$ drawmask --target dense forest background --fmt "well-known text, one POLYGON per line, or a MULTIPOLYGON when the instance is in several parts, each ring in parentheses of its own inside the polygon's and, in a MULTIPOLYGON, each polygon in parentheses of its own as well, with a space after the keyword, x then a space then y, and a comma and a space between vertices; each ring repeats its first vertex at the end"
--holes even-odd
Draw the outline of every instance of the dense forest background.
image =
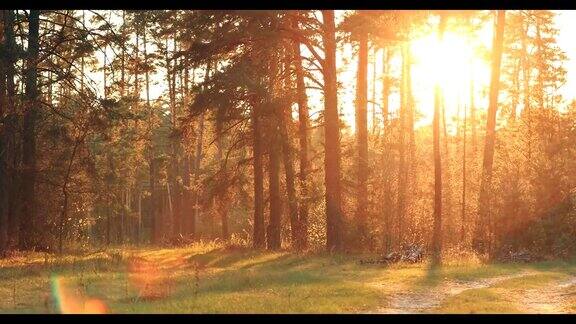
MULTIPOLYGON (((562 64, 566 57, 557 44, 553 12, 544 10, 452 11, 213 11, 179 10, 148 11, 34 10, 2 10, 0 36, 0 251, 4 256, 15 250, 61 251, 116 245, 184 245, 195 241, 216 239, 256 248, 305 250, 322 249, 338 252, 376 252, 386 254, 412 246, 421 247, 437 261, 448 251, 472 251, 490 258, 502 258, 523 250, 538 258, 567 257, 575 253, 576 215, 573 202, 576 185, 576 103, 565 104, 558 91, 567 76, 562 64), (488 63, 490 83, 483 85, 470 78, 455 115, 446 114, 446 101, 452 99, 439 80, 428 89, 433 101, 415 101, 411 70, 415 60, 409 43, 423 33, 433 34, 440 42, 449 29, 469 36, 471 49, 488 63), (351 48, 354 78, 341 79, 342 60, 336 59, 345 48, 351 48), (489 48, 476 41, 480 28, 493 25, 489 48), (342 91, 354 89, 353 107, 343 107, 342 91), (353 126, 343 118, 345 108, 354 111, 353 126), (426 111, 431 112, 432 122, 421 124, 426 111)), ((442 69, 430 79, 441 80, 442 69)))

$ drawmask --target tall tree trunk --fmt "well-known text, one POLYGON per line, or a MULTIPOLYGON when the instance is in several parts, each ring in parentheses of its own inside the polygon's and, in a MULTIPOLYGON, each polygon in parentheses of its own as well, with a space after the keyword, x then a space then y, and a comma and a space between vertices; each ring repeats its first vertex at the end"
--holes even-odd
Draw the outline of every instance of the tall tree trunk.
MULTIPOLYGON (((160 242, 162 234, 162 216, 159 210, 159 203, 157 185, 157 172, 156 159, 154 150, 152 125, 153 121, 153 110, 150 101, 150 78, 148 69, 145 69, 145 76, 146 102, 148 113, 148 117, 149 137, 148 141, 150 185, 150 210, 152 229, 152 243, 157 244, 160 242)), ((148 66, 147 43, 147 22, 144 18, 143 35, 143 52, 145 65, 148 66)))
POLYGON ((467 109, 465 104, 463 107, 464 111, 463 122, 463 131, 462 160, 462 190, 461 197, 462 195, 461 212, 461 217, 460 240, 460 244, 465 244, 466 240, 466 229, 467 225, 466 210, 466 197, 467 181, 466 164, 467 132, 467 109))
POLYGON ((471 59, 470 64, 470 82, 469 86, 470 104, 470 115, 471 137, 472 151, 475 157, 478 149, 477 139, 476 122, 476 114, 475 97, 474 90, 475 92, 474 81, 473 63, 471 59))
POLYGON ((293 43, 294 51, 294 60, 296 79, 296 84, 299 125, 298 132, 300 148, 299 153, 300 172, 299 176, 300 194, 301 197, 299 207, 298 234, 297 249, 303 249, 307 247, 308 243, 308 203, 309 199, 308 186, 308 182, 307 178, 309 170, 308 151, 308 143, 309 115, 302 63, 300 44, 296 42, 293 43))
MULTIPOLYGON (((194 162, 194 170, 193 185, 192 183, 194 189, 193 194, 193 215, 191 221, 192 222, 191 227, 196 228, 196 223, 199 218, 200 214, 200 191, 199 186, 201 165, 202 159, 203 150, 204 125, 205 120, 204 112, 199 116, 198 135, 196 141, 195 155, 194 162)), ((193 233, 193 237, 196 237, 196 233, 193 233)))
POLYGON ((389 129, 389 99, 391 84, 391 80, 389 76, 390 59, 391 53, 388 47, 383 47, 383 54, 382 87, 382 113, 384 140, 382 151, 382 164, 386 166, 383 170, 384 170, 382 183, 383 187, 383 204, 384 208, 382 208, 383 228, 383 247, 384 253, 388 253, 390 251, 392 243, 392 219, 393 213, 391 209, 393 202, 391 191, 391 182, 390 169, 388 164, 391 159, 390 158, 391 153, 389 142, 391 135, 389 129))
MULTIPOLYGON (((120 91, 121 97, 125 97, 125 48, 124 44, 121 48, 121 78, 120 91)), ((124 30, 126 22, 125 21, 125 10, 122 10, 122 31, 124 30)), ((82 57, 82 68, 84 63, 83 60, 83 55, 82 57)), ((83 70, 82 73, 84 72, 83 70)), ((83 80, 83 75, 82 78, 83 80)))
MULTIPOLYGON (((228 225, 228 207, 229 201, 227 201, 228 197, 228 183, 222 183, 222 185, 218 192, 217 198, 218 202, 217 210, 220 217, 221 227, 221 235, 224 240, 228 240, 230 236, 228 225)), ((222 122, 217 127, 217 159, 220 166, 220 172, 225 175, 226 173, 226 166, 225 162, 223 158, 223 149, 224 147, 222 129, 222 122)))
MULTIPOLYGON (((142 242, 143 234, 142 228, 143 226, 142 215, 142 189, 140 184, 138 184, 138 210, 137 233, 137 243, 139 246, 142 242)), ((134 66, 134 83, 133 88, 134 92, 133 94, 135 101, 133 109, 138 112, 140 105, 140 96, 139 75, 138 62, 134 66)), ((136 63, 139 59, 139 54, 140 48, 139 42, 140 34, 137 27, 135 30, 135 49, 133 54, 135 57, 136 63)), ((139 124, 137 119, 134 123, 135 132, 139 132, 139 124)))
POLYGON ((383 126, 385 133, 388 124, 389 110, 389 100, 391 80, 389 76, 390 53, 389 49, 385 47, 383 50, 383 68, 382 75, 383 73, 382 90, 382 108, 383 126))
POLYGON ((407 46, 406 51, 407 63, 406 68, 406 72, 407 112, 407 119, 409 138, 409 151, 410 161, 409 163, 412 175, 411 176, 412 181, 415 181, 416 172, 416 163, 415 158, 416 152, 415 127, 415 103, 412 86, 412 54, 409 46, 407 46))
POLYGON ((110 150, 106 154, 108 165, 108 175, 106 181, 106 245, 109 246, 111 242, 111 232, 113 212, 113 208, 114 194, 111 188, 111 186, 114 180, 114 168, 113 157, 110 150))
MULTIPOLYGON (((538 18, 535 19, 536 33, 536 40, 535 38, 536 47, 538 72, 537 77, 537 82, 538 84, 535 90, 536 96, 538 103, 538 108, 542 109, 545 108, 545 103, 544 78, 542 69, 544 68, 544 55, 542 47, 542 42, 543 44, 541 33, 541 25, 538 18)), ((531 90, 534 91, 534 89, 531 90)))
POLYGON ((182 178, 185 189, 183 195, 183 203, 184 207, 182 212, 183 216, 182 220, 183 234, 194 236, 195 232, 195 219, 192 219, 195 215, 193 210, 190 209, 191 205, 193 208, 193 203, 191 191, 191 166, 190 155, 186 153, 183 164, 183 173, 182 178))
POLYGON ((490 208, 490 203, 491 187, 494 152, 496 118, 498 103, 500 68, 502 55, 505 17, 505 10, 498 10, 497 15, 497 19, 493 42, 491 76, 489 96, 489 105, 488 109, 484 153, 482 174, 479 199, 479 213, 476 227, 475 238, 475 246, 479 251, 492 253, 492 224, 490 208))
MULTIPOLYGON (((84 93, 85 87, 85 59, 83 54, 81 57, 81 68, 80 66, 81 73, 81 77, 80 81, 81 87, 81 93, 84 93)), ((82 28, 86 28, 85 17, 85 10, 82 10, 82 18, 81 22, 82 24, 82 28)))
POLYGON ((283 106, 280 119, 280 130, 282 145, 282 152, 285 175, 286 189, 288 200, 288 207, 290 216, 291 236, 291 241, 292 247, 297 249, 299 248, 300 222, 298 211, 298 205, 295 186, 295 174, 293 160, 293 149, 291 143, 291 138, 289 133, 287 124, 291 123, 291 118, 289 108, 288 106, 283 106))
MULTIPOLYGON (((8 236, 8 188, 7 183, 8 177, 7 146, 5 142, 6 123, 7 107, 6 78, 6 70, 5 66, 6 62, 6 54, 1 52, 2 56, 0 58, 0 119, 2 123, 0 127, 0 258, 3 256, 6 249, 8 236)), ((0 49, 5 50, 6 46, 6 40, 5 36, 4 25, 6 22, 4 10, 3 9, 1 18, 2 24, 2 28, 0 31, 0 49)))
POLYGON ((521 60, 523 80, 523 87, 524 95, 523 93, 524 104, 524 108, 523 106, 525 112, 529 112, 531 107, 530 103, 531 91, 529 84, 530 78, 530 72, 531 68, 529 59, 528 54, 527 46, 528 30, 528 23, 524 24, 524 22, 522 27, 521 46, 521 60))
POLYGON ((447 126, 446 107, 446 101, 444 97, 442 91, 441 94, 440 100, 441 104, 441 119, 443 136, 444 142, 443 140, 445 157, 448 158, 449 154, 449 142, 447 130, 447 126))
POLYGON ((280 171, 280 158, 281 150, 278 136, 277 121, 277 116, 272 115, 270 120, 272 125, 269 136, 270 140, 269 153, 269 164, 268 168, 269 178, 269 210, 270 214, 269 219, 269 223, 267 229, 267 246, 268 250, 278 250, 281 246, 281 224, 282 210, 280 192, 280 181, 279 177, 280 171))
POLYGON ((83 135, 75 140, 75 145, 74 145, 70 159, 68 163, 66 174, 63 182, 62 189, 63 202, 61 211, 60 215, 59 226, 59 242, 58 248, 59 254, 63 254, 63 247, 64 229, 65 223, 68 217, 68 204, 69 196, 68 187, 71 174, 72 168, 77 151, 85 136, 87 127, 85 129, 83 135))
POLYGON ((358 242, 364 243, 367 232, 367 216, 368 194, 368 137, 367 122, 368 70, 368 34, 362 31, 359 36, 358 68, 356 92, 356 136, 357 154, 356 177, 358 180, 356 191, 356 210, 355 221, 357 228, 358 242))
POLYGON ((26 250, 35 248, 36 229, 38 225, 42 225, 36 214, 37 210, 37 202, 35 190, 36 182, 36 121, 38 117, 38 103, 39 96, 38 81, 39 25, 39 10, 31 10, 29 16, 29 23, 28 46, 25 75, 26 91, 26 109, 24 113, 23 132, 23 151, 22 162, 23 166, 22 181, 22 196, 24 200, 22 204, 20 223, 20 248, 26 250))
MULTIPOLYGON (((169 183, 170 193, 169 198, 171 203, 172 235, 175 239, 180 235, 181 231, 180 223, 181 219, 180 196, 180 188, 177 180, 177 176, 179 173, 179 143, 180 145, 179 138, 173 138, 171 141, 171 150, 169 174, 169 183)), ((176 100, 176 71, 177 63, 175 60, 173 66, 170 65, 170 60, 168 48, 168 36, 166 39, 166 75, 169 88, 169 95, 171 122, 171 126, 174 132, 177 128, 178 112, 176 100)), ((175 34, 174 36, 174 53, 177 53, 175 34)))
MULTIPOLYGON (((435 190, 434 201, 434 220, 432 242, 432 260, 433 264, 438 264, 441 262, 442 242, 442 172, 441 165, 440 142, 440 114, 441 98, 442 96, 439 81, 435 83, 434 104, 433 133, 434 174, 435 178, 434 186, 435 190)), ((443 41, 446 22, 446 18, 443 13, 440 18, 438 37, 439 42, 443 41)))
POLYGON ((377 62, 376 64, 378 53, 378 49, 374 44, 373 46, 372 75, 371 99, 372 114, 371 118, 372 122, 371 126, 371 134, 375 134, 376 132, 377 125, 376 102, 376 87, 377 73, 376 68, 377 62))
POLYGON ((518 101, 519 103, 520 87, 520 78, 521 62, 521 58, 518 58, 517 62, 514 66, 513 74, 512 79, 512 85, 513 91, 511 104, 510 111, 509 120, 513 122, 516 120, 518 101))
POLYGON ((226 166, 226 162, 223 157, 224 145, 224 135, 223 131, 224 121, 224 110, 220 109, 217 111, 216 122, 216 142, 217 146, 216 159, 220 169, 219 172, 222 174, 220 184, 221 184, 217 191, 217 211, 220 217, 221 227, 221 235, 224 240, 229 240, 228 219, 228 209, 229 201, 227 201, 228 197, 228 188, 226 166))
MULTIPOLYGON (((279 135, 279 123, 282 107, 274 105, 267 115, 268 119, 268 129, 269 146, 268 150, 269 154, 269 163, 268 167, 269 183, 269 223, 267 229, 267 246, 268 250, 278 250, 281 246, 282 205, 280 190, 280 169, 281 139, 279 135)), ((277 96, 281 89, 278 84, 280 81, 278 77, 279 67, 280 62, 278 52, 281 49, 272 50, 269 61, 269 83, 268 88, 270 100, 274 100, 277 96)))
POLYGON ((265 246, 265 231, 264 208, 263 160, 262 157, 262 133, 260 117, 260 107, 257 105, 253 105, 252 110, 252 124, 253 146, 253 157, 254 179, 254 197, 253 242, 254 248, 260 249, 265 246))
POLYGON ((406 202, 408 179, 408 169, 406 161, 406 144, 405 135, 407 128, 407 114, 409 113, 408 104, 408 88, 407 84, 408 64, 408 59, 409 61, 406 45, 402 45, 402 56, 401 79, 401 101, 399 114, 400 122, 399 141, 398 145, 399 149, 398 180, 397 212, 396 215, 396 233, 397 237, 396 244, 402 246, 404 239, 403 234, 404 220, 406 213, 406 202))
MULTIPOLYGON (((203 111, 200 115, 198 134, 196 142, 196 154, 194 164, 194 179, 193 183, 194 189, 193 197, 194 205, 193 216, 191 221, 195 223, 199 217, 200 211, 200 191, 199 186, 202 157, 203 151, 205 115, 203 111)), ((206 85, 209 80, 212 67, 212 63, 209 61, 206 66, 206 69, 204 78, 204 82, 206 85)))
POLYGON ((521 42, 521 52, 523 83, 523 101, 524 105, 522 113, 524 115, 527 122, 527 160, 532 160, 532 131, 531 104, 532 88, 530 87, 531 69, 530 59, 528 55, 528 50, 527 50, 529 23, 526 19, 523 19, 521 42))
POLYGON ((20 206, 21 198, 19 194, 19 182, 18 173, 15 171, 18 164, 17 143, 16 139, 17 119, 15 104, 15 94, 16 88, 14 80, 16 60, 16 56, 14 52, 15 46, 14 24, 15 18, 14 11, 10 10, 3 10, 4 16, 4 32, 5 46, 4 50, 5 58, 6 88, 6 99, 4 129, 1 139, 5 145, 5 157, 7 172, 5 182, 7 204, 6 209, 7 232, 8 234, 6 243, 8 249, 13 242, 17 242, 19 234, 19 224, 17 208, 20 206))
MULTIPOLYGON (((291 243, 292 247, 298 249, 298 244, 300 229, 298 210, 298 204, 295 185, 295 174, 293 158, 294 150, 292 146, 292 138, 293 120, 291 114, 291 106, 288 104, 282 104, 278 118, 283 161, 285 173, 285 182, 290 223, 291 235, 291 243)), ((289 93, 293 88, 291 71, 291 64, 294 57, 288 53, 284 48, 283 65, 283 83, 282 92, 289 93)))
POLYGON ((446 99, 441 88, 440 91, 440 95, 442 127, 441 143, 443 139, 444 150, 442 159, 444 163, 442 165, 442 178, 443 202, 442 211, 445 219, 450 219, 453 214, 452 191, 451 183, 452 184, 450 169, 451 164, 451 160, 449 138, 447 131, 446 99))
MULTIPOLYGON (((193 167, 189 153, 185 151, 182 172, 183 185, 184 187, 182 209, 182 219, 181 221, 183 230, 183 234, 194 236, 195 230, 195 219, 192 218, 195 216, 193 209, 193 200, 191 184, 191 170, 193 167)), ((188 70, 186 67, 185 82, 185 106, 188 105, 190 94, 189 89, 189 83, 188 70)), ((192 74, 195 75, 195 69, 194 67, 192 74)), ((187 140, 185 145, 190 145, 187 140)))
POLYGON ((324 25, 323 40, 325 51, 325 57, 323 66, 324 84, 324 94, 325 98, 324 102, 325 136, 324 144, 325 148, 325 172, 327 239, 327 249, 330 251, 340 251, 344 248, 343 241, 343 219, 341 201, 341 165, 340 142, 340 122, 338 113, 337 98, 336 48, 334 10, 323 10, 322 13, 324 25))

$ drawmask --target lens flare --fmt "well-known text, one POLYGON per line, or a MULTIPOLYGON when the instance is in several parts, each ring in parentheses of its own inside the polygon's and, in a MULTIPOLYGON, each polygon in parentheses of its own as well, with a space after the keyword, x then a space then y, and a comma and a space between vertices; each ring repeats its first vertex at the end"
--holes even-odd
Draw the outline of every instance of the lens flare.
POLYGON ((75 285, 68 282, 63 278, 56 275, 51 276, 51 283, 52 295, 56 302, 57 311, 62 314, 104 314, 107 312, 107 308, 104 302, 98 299, 88 298, 83 291, 82 291, 75 285))

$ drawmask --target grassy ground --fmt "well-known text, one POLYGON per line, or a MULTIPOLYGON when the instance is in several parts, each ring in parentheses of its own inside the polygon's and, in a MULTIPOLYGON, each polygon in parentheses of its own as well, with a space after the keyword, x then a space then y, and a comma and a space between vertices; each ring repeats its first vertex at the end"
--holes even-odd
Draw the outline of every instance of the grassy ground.
POLYGON ((514 313, 519 312, 576 312, 576 286, 571 281, 576 275, 576 262, 553 262, 533 264, 497 264, 485 265, 475 262, 449 263, 438 269, 430 269, 427 264, 361 265, 358 261, 363 256, 295 255, 286 252, 270 253, 239 249, 227 249, 217 245, 205 244, 176 249, 138 249, 110 250, 85 256, 67 256, 58 258, 42 254, 32 254, 0 261, 0 313, 52 313, 72 308, 68 311, 96 310, 117 313, 337 313, 382 312, 514 313), (541 304, 538 298, 548 300, 547 293, 555 296, 554 305, 541 304), (99 306, 91 308, 95 300, 99 306))

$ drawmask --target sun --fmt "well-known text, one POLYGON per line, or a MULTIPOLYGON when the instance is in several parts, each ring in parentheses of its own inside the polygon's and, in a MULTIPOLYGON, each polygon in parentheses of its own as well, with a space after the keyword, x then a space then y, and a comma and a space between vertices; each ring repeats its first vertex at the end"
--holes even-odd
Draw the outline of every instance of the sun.
MULTIPOLYGON (((464 115, 464 109, 470 107, 470 92, 474 92, 475 107, 481 110, 485 109, 487 102, 485 92, 488 87, 490 78, 490 67, 488 59, 479 49, 484 47, 484 53, 490 53, 492 41, 492 24, 487 24, 471 35, 448 27, 441 43, 434 28, 410 40, 412 93, 417 113, 414 128, 426 127, 432 124, 434 105, 434 87, 438 83, 442 90, 446 115, 447 131, 454 135, 457 118, 462 119, 464 115)), ((337 56, 339 64, 338 81, 343 85, 338 94, 341 118, 351 131, 355 132, 355 91, 357 83, 357 57, 352 44, 344 44, 337 56)), ((368 76, 368 87, 370 102, 368 106, 368 123, 370 128, 374 123, 381 124, 382 109, 380 105, 382 101, 384 51, 380 50, 369 57, 368 76)), ((395 79, 400 79, 402 60, 398 49, 399 44, 394 44, 396 50, 391 58, 386 72, 395 79)), ((390 116, 397 117, 401 102, 399 88, 393 88, 388 97, 390 116)), ((322 110, 322 92, 311 90, 308 93, 312 107, 317 107, 315 112, 322 110)))
POLYGON ((458 115, 462 115, 464 107, 469 105, 470 91, 477 92, 485 86, 489 79, 489 66, 487 61, 476 54, 475 45, 468 35, 447 30, 441 42, 435 32, 414 40, 410 44, 412 59, 412 86, 418 111, 422 116, 418 123, 423 126, 431 123, 433 116, 433 108, 434 87, 437 83, 442 90, 448 122, 458 115))

